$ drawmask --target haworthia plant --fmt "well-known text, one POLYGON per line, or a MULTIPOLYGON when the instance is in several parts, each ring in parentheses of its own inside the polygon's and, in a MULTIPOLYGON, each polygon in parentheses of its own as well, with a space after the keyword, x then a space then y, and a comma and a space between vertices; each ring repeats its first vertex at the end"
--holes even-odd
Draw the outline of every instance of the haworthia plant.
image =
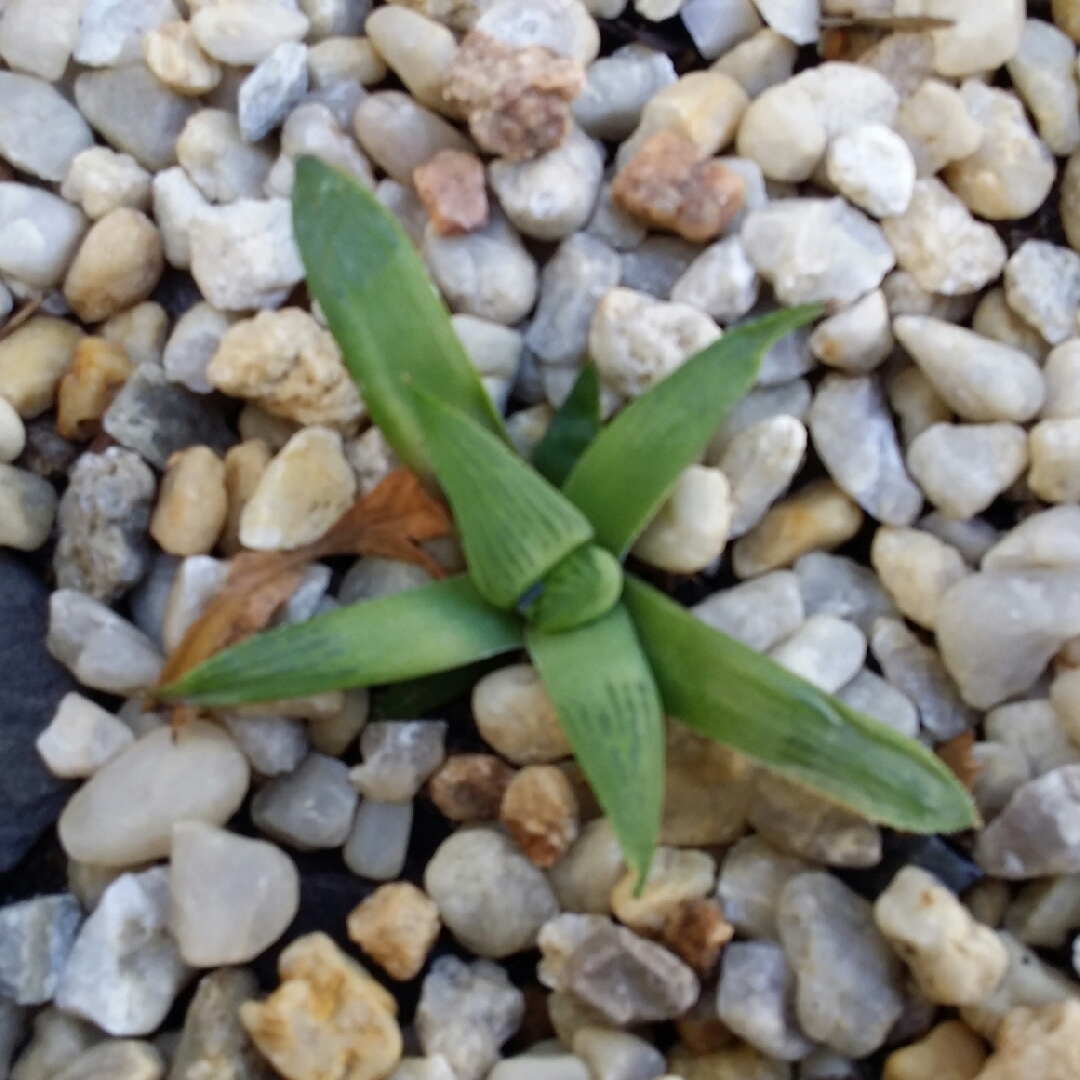
POLYGON ((313 296, 318 299, 374 418, 403 462, 439 481, 454 513, 469 567, 466 576, 356 605, 261 635, 216 656, 165 689, 162 695, 212 707, 295 696, 336 688, 411 682, 386 694, 390 711, 444 699, 473 680, 454 671, 525 647, 544 682, 571 746, 622 846, 628 864, 644 877, 659 833, 663 799, 664 713, 878 822, 909 831, 956 831, 977 823, 973 801, 951 772, 932 754, 712 629, 650 586, 625 576, 620 562, 688 465, 697 460, 724 417, 754 383, 764 349, 816 316, 812 307, 784 311, 728 332, 601 427, 597 372, 588 364, 532 457, 535 470, 509 447, 501 421, 454 335, 449 319, 405 233, 368 190, 316 159, 300 159, 293 196, 295 230, 313 296))

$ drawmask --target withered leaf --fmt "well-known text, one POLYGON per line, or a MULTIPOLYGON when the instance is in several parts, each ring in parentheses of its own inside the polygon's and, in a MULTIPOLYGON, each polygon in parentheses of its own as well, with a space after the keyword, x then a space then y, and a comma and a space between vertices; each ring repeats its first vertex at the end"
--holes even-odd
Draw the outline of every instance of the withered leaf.
POLYGON ((972 752, 975 742, 974 732, 968 731, 938 746, 935 753, 949 768, 969 792, 973 790, 976 777, 981 767, 975 760, 972 752))
MULTIPOLYGON (((404 469, 391 473, 372 492, 357 501, 321 539, 290 552, 244 552, 232 558, 225 585, 191 626, 163 666, 158 686, 166 686, 213 655, 262 631, 296 591, 308 565, 319 558, 347 554, 380 556, 418 564, 436 578, 444 576, 440 566, 418 545, 448 534, 454 525, 446 507, 429 493, 415 475, 404 469)), ((174 723, 184 719, 175 715, 174 723)))

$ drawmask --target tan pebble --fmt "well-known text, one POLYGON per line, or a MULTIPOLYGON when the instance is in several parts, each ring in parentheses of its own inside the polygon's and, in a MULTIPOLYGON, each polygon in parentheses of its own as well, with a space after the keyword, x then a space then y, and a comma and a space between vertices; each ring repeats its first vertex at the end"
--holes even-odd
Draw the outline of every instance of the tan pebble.
POLYGON ((227 515, 226 468, 221 459, 207 446, 195 446, 175 453, 169 460, 149 527, 150 534, 166 553, 181 556, 207 554, 212 550, 225 524, 227 515))
POLYGON ((700 975, 705 976, 714 970, 724 946, 734 937, 734 927, 726 920, 719 904, 714 900, 702 898, 683 901, 668 915, 663 928, 662 943, 681 958, 700 975))
POLYGON ((484 741, 505 758, 518 765, 547 764, 569 756, 572 750, 539 675, 531 664, 523 663, 508 666, 484 676, 475 686, 472 694, 471 707, 478 730, 484 741))
POLYGON ((660 839, 663 844, 682 847, 727 845, 738 839, 744 831, 751 792, 751 769, 746 759, 720 744, 704 738, 675 720, 668 720, 666 739, 665 776, 665 797, 660 839))
POLYGON ((701 160, 700 152, 692 142, 670 131, 662 130, 649 137, 631 159, 615 176, 611 190, 614 204, 653 227, 675 232, 690 242, 704 242, 718 236, 742 208, 745 195, 745 179, 718 160, 701 160))
POLYGON ((222 79, 222 67, 202 51, 188 21, 176 20, 151 29, 143 36, 143 51, 147 67, 158 80, 175 92, 183 96, 199 97, 215 88, 222 79))
POLYGON ((225 526, 219 542, 220 550, 227 555, 236 554, 242 547, 239 537, 241 515, 257 486, 259 480, 272 459, 272 455, 266 444, 260 439, 250 439, 227 450, 225 458, 225 484, 228 507, 225 526))
POLYGON ((808 486, 797 494, 773 506, 758 525, 734 544, 733 564, 736 575, 741 578, 753 577, 770 570, 789 566, 800 556, 814 550, 831 551, 853 537, 862 525, 864 515, 857 505, 830 481, 820 481, 808 486))
POLYGON ((273 415, 301 424, 332 427, 347 434, 356 430, 365 409, 333 337, 306 312, 294 307, 264 312, 235 324, 226 331, 205 373, 211 385, 229 395, 252 400, 273 415))
POLYGON ((582 64, 541 47, 512 48, 476 29, 467 35, 447 70, 443 93, 445 101, 468 116, 470 131, 480 148, 511 160, 524 160, 561 145, 573 126, 571 103, 585 88, 585 72, 582 64))
POLYGON ((1075 1080, 1080 1074, 1080 1001, 1071 1000, 1038 1008, 1016 1008, 1009 1011, 997 1033, 995 1052, 975 1080, 1075 1080))
POLYGON ((424 892, 408 882, 397 882, 381 886, 349 914, 346 925, 348 936, 393 978, 404 981, 411 980, 419 973, 440 931, 441 923, 436 905, 424 892))
POLYGON ((262 475, 241 514, 239 536, 243 546, 253 550, 291 550, 321 538, 352 504, 356 487, 355 477, 344 456, 341 435, 323 428, 311 427, 298 432, 271 462, 262 475))
POLYGON ((161 305, 153 301, 145 301, 108 319, 101 328, 101 335, 108 341, 122 347, 136 366, 146 363, 160 364, 169 328, 169 318, 161 305))
POLYGON ((94 225, 84 239, 68 272, 64 285, 65 298, 82 321, 90 323, 101 321, 147 298, 158 283, 165 265, 160 233, 146 215, 125 206, 112 211, 94 225))
POLYGON ((578 818, 576 798, 568 779, 556 766, 535 765, 524 768, 510 782, 503 797, 499 818, 528 859, 540 868, 548 868, 560 859, 578 835, 578 818))
POLYGON ((977 1005, 996 991, 1005 977, 1009 961, 1007 949, 994 931, 978 923, 952 892, 926 871, 914 866, 906 866, 898 873, 873 906, 875 922, 894 949, 907 963, 921 992, 930 1002, 943 1005, 977 1005))
POLYGON ((402 1036, 396 1019, 397 1007, 393 997, 357 963, 345 955, 326 934, 316 932, 297 939, 282 953, 278 963, 282 984, 263 1002, 249 1001, 240 1006, 240 1020, 260 1052, 286 1080, 382 1080, 395 1068, 402 1054, 402 1036))
POLYGON ((52 407, 57 386, 61 378, 72 364, 77 345, 84 335, 78 327, 64 320, 50 316, 35 316, 0 342, 0 393, 16 410, 23 419, 32 419, 52 407))
POLYGON ((974 1080, 979 1074, 987 1057, 985 1045, 965 1024, 957 1020, 950 1020, 939 1024, 920 1040, 890 1054, 884 1065, 882 1080, 974 1080))
POLYGON ((441 236, 457 235, 481 228, 488 222, 489 209, 483 163, 473 154, 456 150, 442 150, 412 172, 414 187, 434 230, 441 236))
POLYGON ((57 393, 56 429, 61 436, 74 442, 84 442, 93 438, 100 430, 100 421, 111 402, 135 369, 127 354, 121 347, 99 338, 85 338, 78 345, 71 368, 60 381, 57 393))
POLYGON ((685 901, 704 898, 711 893, 716 880, 716 864, 712 857, 702 851, 661 846, 656 851, 643 888, 638 892, 638 879, 636 871, 628 869, 612 891, 611 901, 613 914, 633 931, 653 935, 660 935, 668 919, 685 901))
POLYGON ((488 754, 458 754, 449 757, 428 782, 428 794, 441 813, 451 821, 469 823, 497 820, 506 788, 516 773, 498 757, 488 754))
POLYGON ((720 151, 733 140, 749 101, 746 91, 729 75, 715 70, 693 72, 682 76, 678 81, 663 88, 651 97, 643 110, 639 127, 620 153, 619 164, 638 149, 643 141, 658 131, 666 130, 690 141, 697 149, 701 157, 708 157, 720 151))

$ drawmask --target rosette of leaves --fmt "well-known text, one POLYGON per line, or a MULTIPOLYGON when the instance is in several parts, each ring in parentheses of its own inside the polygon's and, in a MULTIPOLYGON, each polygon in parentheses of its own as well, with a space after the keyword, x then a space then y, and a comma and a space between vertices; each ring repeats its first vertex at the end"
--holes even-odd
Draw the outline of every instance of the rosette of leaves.
POLYGON ((295 232, 309 282, 372 416, 401 460, 419 476, 438 483, 453 513, 468 566, 467 574, 352 606, 252 638, 207 660, 162 690, 162 697, 209 708, 295 697, 333 689, 396 684, 399 704, 430 702, 469 683, 449 672, 525 649, 537 669, 575 754, 633 869, 645 875, 661 827, 666 715, 874 821, 913 832, 953 832, 977 823, 969 794, 940 760, 918 744, 858 712, 700 621, 656 588, 624 572, 623 559, 687 466, 697 460, 724 417, 754 383, 763 350, 816 315, 815 308, 790 309, 731 330, 602 425, 596 369, 589 364, 528 463, 506 441, 503 423, 464 352, 421 262, 398 223, 363 186, 312 157, 298 161, 293 198, 295 232))

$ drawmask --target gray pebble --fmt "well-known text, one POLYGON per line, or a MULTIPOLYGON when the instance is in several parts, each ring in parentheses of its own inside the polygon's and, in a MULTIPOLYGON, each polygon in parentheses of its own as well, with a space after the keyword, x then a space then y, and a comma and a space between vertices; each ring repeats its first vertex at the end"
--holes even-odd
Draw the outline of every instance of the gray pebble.
POLYGON ((412 830, 413 818, 413 802, 388 803, 366 799, 362 803, 356 815, 351 832, 345 843, 343 855, 346 866, 355 874, 376 881, 391 881, 400 876, 404 865, 412 830))
POLYGON ((978 862, 993 876, 1014 880, 1080 872, 1080 765, 1069 765, 1055 770, 1021 785, 1001 813, 978 837, 975 852, 978 862))
POLYGON ((427 1055, 443 1054, 458 1080, 481 1080, 498 1058, 500 1048, 520 1027, 524 1011, 524 998, 501 967, 486 960, 478 960, 468 965, 454 956, 443 956, 436 960, 425 977, 416 1011, 415 1024, 421 1047, 427 1055))
POLYGON ((299 850, 313 850, 338 847, 345 842, 353 822, 357 804, 357 792, 348 784, 348 770, 342 761, 312 752, 295 771, 272 781, 256 794, 251 806, 252 820, 258 829, 278 842, 299 850))
POLYGON ((78 902, 71 894, 42 896, 0 908, 0 994, 19 1005, 41 1005, 50 1001, 57 987, 82 920, 82 913, 78 902))
POLYGON ((918 710, 922 727, 934 742, 942 742, 956 737, 974 727, 977 717, 961 698, 938 653, 926 645, 898 618, 881 618, 875 622, 870 639, 871 649, 887 679, 913 702, 918 710))
POLYGON ((900 964, 874 923, 870 904, 827 873, 807 873, 793 878, 780 894, 777 921, 785 952, 797 975, 796 1011, 803 1031, 811 1038, 851 1057, 861 1058, 880 1048, 904 1009, 900 964))
POLYGON ((251 142, 258 142, 281 124, 306 93, 308 85, 307 46, 294 42, 282 42, 243 80, 238 97, 238 119, 245 139, 251 142))
POLYGON ((907 525, 915 520, 922 506, 922 494, 907 474, 891 417, 877 381, 869 377, 851 379, 838 375, 829 375, 819 388, 810 411, 809 426, 815 448, 835 482, 877 520, 894 525, 907 525))
POLYGON ((692 608, 694 616, 713 628, 734 638, 756 651, 766 651, 795 632, 804 620, 805 614, 799 579, 792 571, 778 570, 713 594, 692 608))
POLYGON ((869 636, 876 619, 897 614, 893 603, 871 570, 846 557, 823 552, 811 552, 799 558, 792 567, 798 579, 806 615, 826 614, 849 620, 869 636))
POLYGON ((769 1057, 787 1061, 800 1060, 812 1050, 814 1044, 800 1032, 794 1013, 794 975, 780 946, 770 941, 731 942, 724 950, 717 994, 717 1014, 719 1019, 737 1035, 769 1057))
POLYGON ((137 453, 155 467, 163 470, 169 458, 177 451, 195 445, 207 446, 222 454, 237 440, 215 403, 169 381, 161 369, 153 365, 144 364, 139 367, 114 400, 104 417, 103 427, 118 443, 137 453))
POLYGON ((49 83, 31 76, 0 70, 0 155, 14 167, 44 181, 59 183, 65 179, 73 157, 93 144, 93 135, 89 126, 75 108, 49 83))
POLYGON ((620 283, 621 266, 618 254, 601 240, 587 234, 576 233, 565 240, 545 266, 540 279, 540 297, 536 312, 524 338, 525 343, 544 365, 560 367, 577 365, 585 355, 590 321, 601 298, 620 283))
POLYGON ((349 771, 349 782, 366 798, 387 802, 404 802, 413 798, 430 775, 439 767, 445 756, 444 744, 447 725, 444 721, 380 721, 369 724, 361 735, 360 747, 365 762, 349 771))
POLYGON ((59 537, 53 563, 57 584, 61 588, 77 589, 107 603, 116 600, 143 576, 149 564, 149 548, 146 533, 156 488, 155 476, 137 453, 118 447, 110 447, 100 453, 87 453, 79 458, 71 472, 69 485, 60 501, 57 518, 59 537))
POLYGON ((80 112, 114 148, 127 152, 147 169, 156 172, 176 163, 175 144, 187 119, 198 108, 196 103, 172 93, 155 78, 141 62, 128 66, 84 73, 75 80, 74 95, 80 112))
POLYGON ((626 927, 610 925, 598 928, 574 949, 565 966, 566 987, 582 1001, 598 1011, 617 1026, 674 1018, 686 1012, 697 999, 700 989, 697 978, 689 967, 666 949, 635 934, 626 927))

